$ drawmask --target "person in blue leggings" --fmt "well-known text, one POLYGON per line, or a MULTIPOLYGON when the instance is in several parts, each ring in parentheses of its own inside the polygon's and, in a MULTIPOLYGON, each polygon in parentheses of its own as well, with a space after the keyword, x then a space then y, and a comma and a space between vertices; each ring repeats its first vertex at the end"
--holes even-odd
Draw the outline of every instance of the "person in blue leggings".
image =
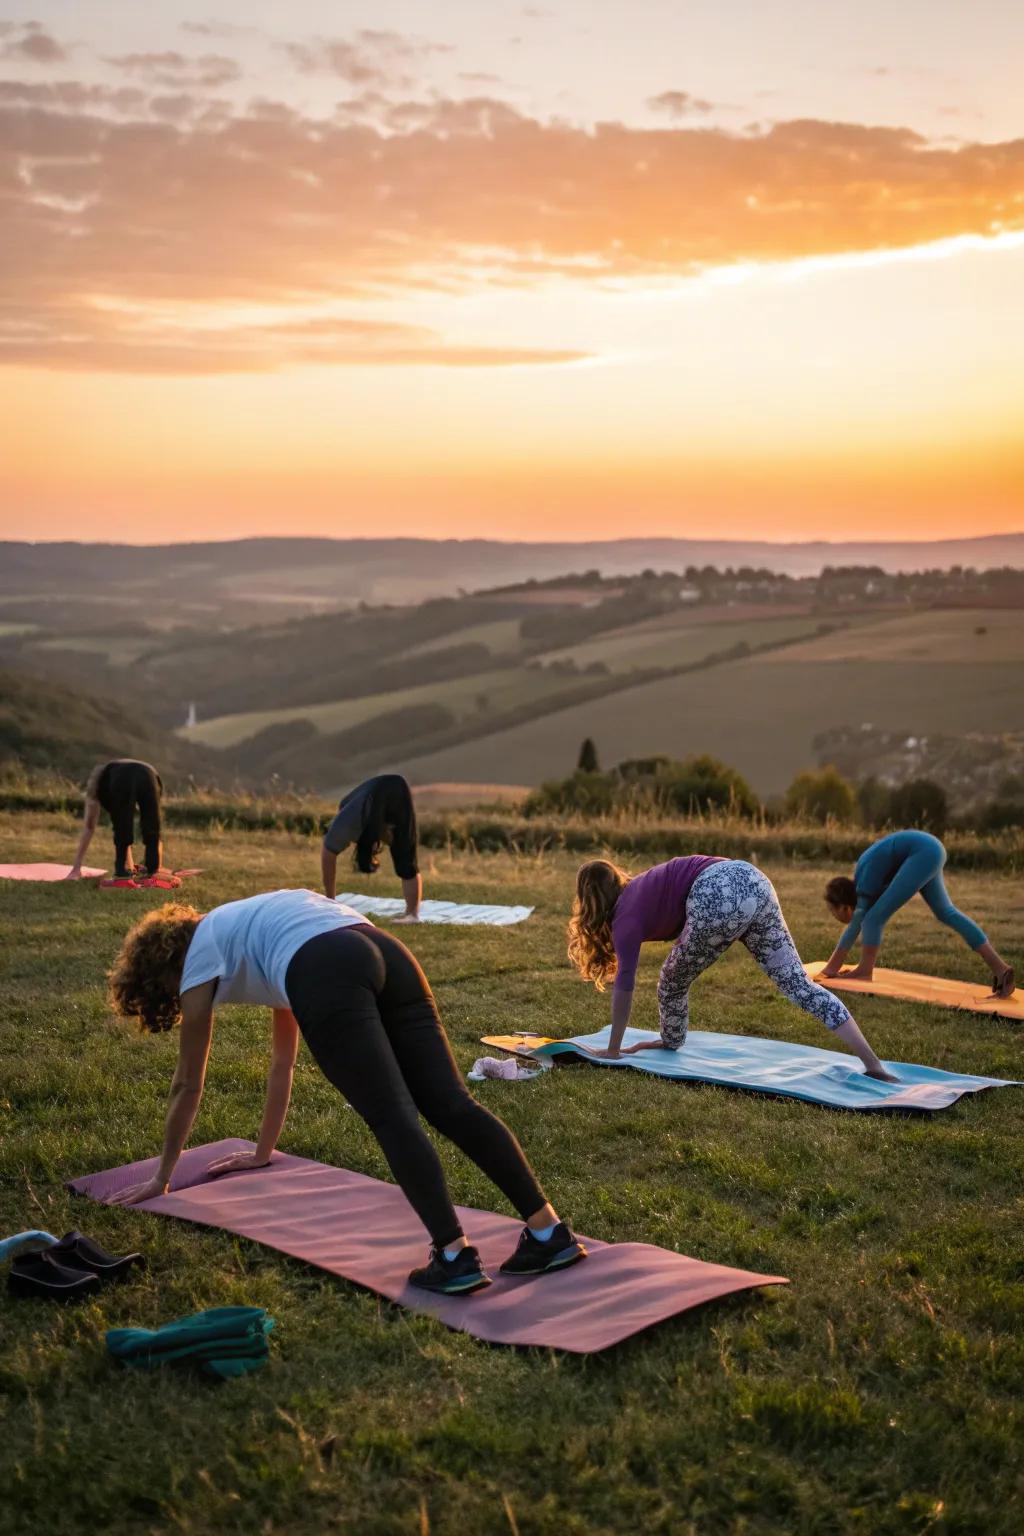
POLYGON ((1014 992, 1014 971, 999 955, 977 923, 953 905, 941 877, 948 853, 939 839, 926 831, 911 829, 891 833, 870 846, 857 861, 853 880, 844 875, 830 879, 825 890, 825 901, 834 918, 846 927, 821 976, 828 977, 844 976, 871 981, 886 922, 919 892, 938 920, 953 929, 986 963, 993 975, 993 994, 1006 998, 1014 992), (857 967, 841 973, 841 966, 860 935, 862 956, 857 967))

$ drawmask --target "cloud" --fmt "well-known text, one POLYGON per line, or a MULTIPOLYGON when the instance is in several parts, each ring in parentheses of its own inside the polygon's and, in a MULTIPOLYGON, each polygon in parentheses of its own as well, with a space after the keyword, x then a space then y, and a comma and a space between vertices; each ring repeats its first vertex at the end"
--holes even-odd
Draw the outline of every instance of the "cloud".
POLYGON ((222 54, 206 54, 199 56, 186 56, 174 50, 154 53, 134 53, 106 58, 106 62, 122 70, 141 77, 152 84, 172 88, 212 89, 241 78, 241 69, 238 62, 222 54))
POLYGON ((408 72, 431 55, 455 52, 454 46, 408 37, 391 31, 362 29, 350 39, 317 38, 307 42, 289 42, 278 45, 297 69, 306 74, 323 73, 332 74, 352 85, 396 86, 407 89, 416 84, 416 77, 408 72))
POLYGON ((264 372, 301 364, 472 367, 549 366, 584 360, 586 354, 569 350, 451 345, 427 328, 341 317, 323 317, 258 324, 215 325, 190 323, 187 316, 158 320, 135 311, 89 304, 49 310, 45 315, 28 319, 19 311, 0 306, 0 365, 25 364, 68 371, 107 371, 171 375, 210 375, 264 372))
POLYGON ((64 62, 69 58, 68 50, 39 22, 30 21, 25 23, 4 23, 0 29, 0 58, 15 59, 19 61, 46 64, 64 62))
POLYGON ((716 104, 708 100, 694 96, 687 92, 676 90, 668 90, 648 99, 647 105, 653 110, 664 113, 673 119, 677 119, 698 114, 707 114, 714 110, 716 104))
MULTIPOLYGON (((488 283, 523 285, 558 276, 584 281, 689 275, 730 264, 899 249, 950 237, 1024 228, 1024 142, 936 144, 908 130, 809 120, 777 123, 744 134, 710 126, 641 128, 606 122, 590 129, 536 119, 490 97, 428 103, 377 98, 371 107, 386 123, 313 117, 274 101, 233 110, 177 89, 133 103, 74 81, 45 87, 0 84, 0 291, 8 307, 3 356, 58 366, 153 367, 273 367, 334 353, 342 361, 513 362, 507 350, 448 348, 443 337, 360 337, 336 328, 327 337, 282 326, 249 342, 238 332, 214 336, 191 323, 171 337, 125 317, 175 306, 326 309, 415 290, 461 293, 488 283)), ((575 354, 544 354, 545 360, 569 361, 575 354)))

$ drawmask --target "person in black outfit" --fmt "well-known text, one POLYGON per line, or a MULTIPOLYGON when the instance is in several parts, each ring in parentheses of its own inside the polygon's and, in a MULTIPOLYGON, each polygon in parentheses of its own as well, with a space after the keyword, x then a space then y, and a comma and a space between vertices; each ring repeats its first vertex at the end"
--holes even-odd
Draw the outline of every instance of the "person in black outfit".
POLYGON ((406 912, 394 921, 418 921, 423 888, 417 858, 417 825, 411 790, 406 780, 398 774, 379 775, 363 782, 344 797, 323 841, 321 857, 322 878, 325 894, 334 900, 337 890, 337 857, 347 847, 354 844, 354 866, 360 872, 373 875, 379 868, 381 846, 389 846, 395 871, 401 880, 406 912))
POLYGON ((262 1121, 255 1147, 220 1158, 208 1170, 216 1174, 267 1165, 286 1121, 300 1033, 325 1076, 346 1097, 374 1134, 402 1191, 432 1239, 428 1263, 409 1274, 411 1284, 447 1294, 467 1294, 490 1283, 478 1250, 469 1243, 450 1194, 441 1161, 421 1119, 461 1149, 504 1194, 526 1223, 515 1248, 501 1267, 503 1274, 539 1276, 586 1258, 586 1248, 557 1216, 510 1129, 469 1093, 452 1053, 427 979, 415 958, 397 937, 377 929, 352 909, 309 890, 278 890, 221 905, 203 916, 193 907, 172 903, 149 913, 128 934, 108 981, 114 1011, 156 1034, 180 1025, 179 1053, 164 1130, 163 1152, 155 1174, 113 1197, 118 1203, 136 1203, 165 1193, 200 1106, 217 1007, 228 1004, 261 1005, 272 1009, 270 1066, 262 1121))
POLYGON ((150 764, 137 760, 120 759, 96 765, 87 783, 85 794, 84 823, 73 865, 67 878, 80 879, 83 859, 96 829, 101 808, 110 815, 115 848, 115 879, 130 879, 136 871, 132 851, 135 813, 137 807, 145 850, 146 876, 153 879, 161 869, 162 853, 160 805, 163 789, 159 774, 150 764))

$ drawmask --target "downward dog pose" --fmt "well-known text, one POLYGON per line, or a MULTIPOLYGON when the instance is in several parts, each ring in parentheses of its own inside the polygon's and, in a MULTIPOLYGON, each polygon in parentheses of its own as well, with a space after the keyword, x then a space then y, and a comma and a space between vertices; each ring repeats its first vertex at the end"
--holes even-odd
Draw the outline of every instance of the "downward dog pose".
POLYGON ((399 775, 379 775, 362 783, 345 796, 323 840, 321 866, 325 894, 332 899, 337 895, 337 857, 349 844, 354 844, 354 867, 364 874, 375 874, 379 868, 381 845, 389 845, 395 871, 401 880, 407 910, 395 922, 418 921, 422 893, 422 881, 417 864, 417 826, 411 791, 405 779, 399 775))
POLYGON ((941 875, 948 855, 940 839, 922 830, 901 830, 888 835, 870 846, 857 861, 853 879, 842 875, 829 880, 825 890, 825 901, 835 920, 847 925, 821 976, 871 980, 886 921, 919 893, 937 919, 958 933, 987 964, 993 976, 993 995, 1008 998, 1015 990, 1014 971, 995 950, 978 924, 952 904, 941 875), (862 959, 856 967, 843 973, 840 967, 860 934, 862 959))
POLYGON ((161 1161, 155 1177, 116 1196, 121 1203, 136 1203, 165 1193, 201 1102, 216 1003, 264 1004, 273 1010, 272 1049, 265 1105, 256 1151, 230 1155, 212 1166, 217 1173, 269 1164, 287 1115, 300 1031, 320 1069, 366 1121, 382 1148, 396 1180, 433 1240, 428 1263, 410 1274, 413 1285, 448 1294, 471 1292, 490 1283, 476 1248, 468 1245, 449 1194, 439 1158, 418 1116, 459 1146, 500 1189, 527 1222, 518 1245, 500 1269, 514 1275, 538 1275, 584 1259, 586 1251, 548 1203, 514 1135, 468 1092, 451 1052, 428 982, 414 957, 397 938, 377 929, 356 911, 309 890, 281 890, 222 905, 203 917, 192 907, 171 903, 147 915, 127 936, 110 976, 113 1008, 155 1034, 181 1022, 178 1065, 172 1083, 161 1161))
POLYGON ((688 994, 693 981, 739 939, 781 992, 799 1007, 818 1018, 863 1061, 867 1074, 882 1081, 899 1081, 883 1067, 840 998, 808 979, 784 918, 774 888, 763 873, 747 862, 700 855, 673 859, 634 878, 605 859, 586 863, 578 870, 576 899, 569 927, 569 957, 581 975, 601 989, 614 977, 611 1030, 608 1048, 598 1054, 612 1058, 650 1048, 680 1049, 688 1033, 688 994), (661 1039, 624 1048, 620 1045, 631 1015, 637 966, 643 941, 676 940, 663 966, 658 987, 661 1039))
POLYGON ((101 808, 111 816, 115 851, 115 879, 131 880, 136 872, 132 851, 135 811, 139 811, 140 826, 145 848, 146 877, 153 880, 161 869, 162 854, 160 806, 163 788, 159 774, 150 764, 137 760, 119 759, 95 766, 86 785, 83 828, 68 879, 80 879, 83 861, 97 826, 101 808))

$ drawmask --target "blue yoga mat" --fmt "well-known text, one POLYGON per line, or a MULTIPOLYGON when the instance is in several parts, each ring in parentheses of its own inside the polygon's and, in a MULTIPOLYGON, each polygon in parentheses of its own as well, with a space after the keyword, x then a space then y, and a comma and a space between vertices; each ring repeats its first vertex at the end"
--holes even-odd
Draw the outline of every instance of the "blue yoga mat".
MULTIPOLYGON (((701 1082, 791 1097, 824 1106, 862 1110, 939 1110, 957 1102, 961 1096, 990 1088, 1019 1085, 1016 1081, 956 1074, 925 1066, 887 1061, 883 1064, 901 1079, 894 1085, 867 1077, 859 1060, 848 1053, 768 1039, 713 1032, 691 1031, 681 1051, 655 1050, 611 1060, 589 1054, 607 1046, 608 1028, 596 1033, 557 1041, 528 1036, 484 1037, 484 1044, 546 1058, 570 1055, 612 1069, 639 1071, 657 1077, 701 1082)), ((623 1041, 627 1045, 657 1038, 656 1033, 628 1028, 623 1041)))

